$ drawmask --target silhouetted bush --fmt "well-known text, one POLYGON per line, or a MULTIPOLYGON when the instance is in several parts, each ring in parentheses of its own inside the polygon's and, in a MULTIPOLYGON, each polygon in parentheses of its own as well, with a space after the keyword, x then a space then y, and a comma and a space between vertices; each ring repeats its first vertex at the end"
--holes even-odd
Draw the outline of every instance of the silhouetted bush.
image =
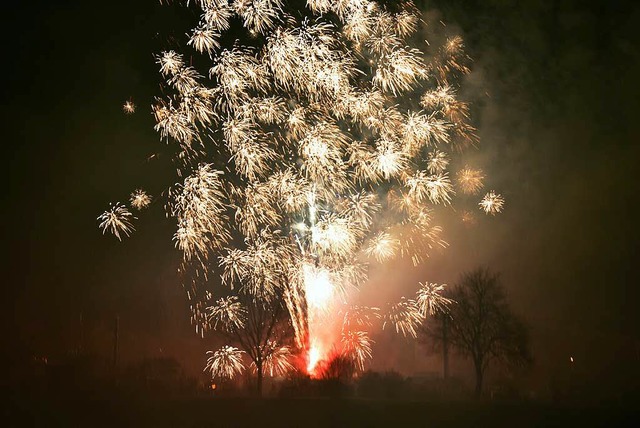
POLYGON ((371 371, 367 371, 358 378, 356 385, 357 395, 364 398, 383 398, 388 399, 406 397, 411 394, 410 382, 399 373, 394 371, 390 371, 382 373, 371 371))

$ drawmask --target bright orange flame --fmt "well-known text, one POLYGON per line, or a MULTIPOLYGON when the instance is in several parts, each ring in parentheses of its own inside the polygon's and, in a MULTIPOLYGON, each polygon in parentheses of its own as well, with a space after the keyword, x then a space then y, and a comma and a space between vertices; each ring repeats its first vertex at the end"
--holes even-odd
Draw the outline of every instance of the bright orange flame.
POLYGON ((314 344, 309 348, 308 359, 307 371, 311 376, 315 375, 315 370, 319 361, 321 357, 321 352, 319 347, 314 344))

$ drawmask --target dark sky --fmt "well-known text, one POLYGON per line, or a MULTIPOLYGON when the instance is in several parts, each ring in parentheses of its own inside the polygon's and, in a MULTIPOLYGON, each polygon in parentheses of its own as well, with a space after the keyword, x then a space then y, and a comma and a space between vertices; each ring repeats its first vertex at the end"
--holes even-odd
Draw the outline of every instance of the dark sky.
MULTIPOLYGON (((482 145, 476 159, 485 165, 493 186, 507 197, 505 213, 494 219, 484 219, 472 230, 454 227, 446 235, 452 247, 430 260, 414 278, 454 283, 461 272, 484 263, 501 272, 515 308, 531 324, 537 361, 550 372, 574 355, 595 378, 640 361, 639 278, 634 255, 638 252, 637 204, 639 147, 640 68, 637 31, 640 9, 634 2, 445 0, 425 2, 463 35, 474 64, 468 86, 484 93, 477 117, 482 145)), ((189 369, 198 370, 207 344, 196 339, 188 322, 187 306, 176 273, 179 256, 171 247, 171 222, 163 219, 163 208, 156 203, 138 225, 139 231, 121 245, 111 236, 102 237, 95 219, 111 201, 122 200, 136 187, 147 188, 153 195, 162 189, 153 187, 168 169, 166 161, 145 162, 148 155, 162 150, 149 107, 160 83, 152 55, 163 46, 155 34, 173 25, 170 8, 161 8, 152 0, 132 2, 117 0, 106 2, 27 2, 8 11, 4 31, 3 150, 8 161, 4 215, 7 234, 3 323, 6 355, 60 354, 77 345, 83 315, 85 346, 105 356, 109 354, 109 334, 116 313, 121 319, 123 359, 163 354, 177 357, 189 369), (124 116, 121 105, 131 96, 139 108, 133 116, 124 116)))

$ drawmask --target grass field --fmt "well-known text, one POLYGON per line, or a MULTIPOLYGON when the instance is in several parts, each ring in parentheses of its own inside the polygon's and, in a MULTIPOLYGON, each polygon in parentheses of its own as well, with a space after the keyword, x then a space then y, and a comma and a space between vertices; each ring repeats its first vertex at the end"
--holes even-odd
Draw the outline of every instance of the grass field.
POLYGON ((45 400, 14 397, 4 401, 3 427, 33 426, 44 427, 289 427, 462 427, 625 427, 640 426, 640 413, 634 403, 598 405, 555 405, 535 403, 426 402, 420 401, 342 399, 269 399, 224 398, 137 400, 119 398, 109 399, 68 398, 54 397, 45 400))

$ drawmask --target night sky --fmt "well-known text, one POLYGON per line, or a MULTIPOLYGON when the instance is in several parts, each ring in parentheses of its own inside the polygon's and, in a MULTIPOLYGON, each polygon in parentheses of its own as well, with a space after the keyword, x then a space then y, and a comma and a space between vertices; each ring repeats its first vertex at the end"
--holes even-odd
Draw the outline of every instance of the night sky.
MULTIPOLYGON (((478 100, 477 122, 481 144, 476 156, 491 178, 490 186, 502 192, 507 202, 502 216, 482 218, 474 229, 451 225, 445 235, 451 245, 396 286, 400 291, 413 289, 417 280, 454 283, 462 272, 483 264, 501 272, 513 306, 531 326, 537 370, 550 375, 574 356, 586 379, 622 381, 640 361, 639 276, 634 256, 638 251, 638 161, 640 157, 640 67, 637 31, 640 9, 636 2, 445 0, 424 3, 464 37, 474 66, 467 85, 478 100)), ((160 51, 170 28, 179 28, 171 14, 177 10, 150 0, 132 2, 117 0, 106 2, 71 1, 55 3, 32 1, 7 7, 3 29, 3 151, 8 164, 5 180, 5 278, 2 316, 4 355, 9 361, 36 355, 59 356, 79 346, 81 329, 85 348, 109 358, 113 320, 120 315, 122 360, 162 355, 176 357, 190 372, 200 372, 208 343, 197 338, 189 324, 187 303, 176 272, 180 258, 171 241, 173 225, 158 202, 137 221, 137 233, 122 243, 98 230, 96 218, 111 202, 122 201, 138 186, 157 196, 171 165, 163 156, 147 162, 148 155, 162 152, 162 146, 149 107, 161 81, 152 55, 160 51), (139 109, 132 116, 123 115, 122 104, 131 97, 139 109)))

